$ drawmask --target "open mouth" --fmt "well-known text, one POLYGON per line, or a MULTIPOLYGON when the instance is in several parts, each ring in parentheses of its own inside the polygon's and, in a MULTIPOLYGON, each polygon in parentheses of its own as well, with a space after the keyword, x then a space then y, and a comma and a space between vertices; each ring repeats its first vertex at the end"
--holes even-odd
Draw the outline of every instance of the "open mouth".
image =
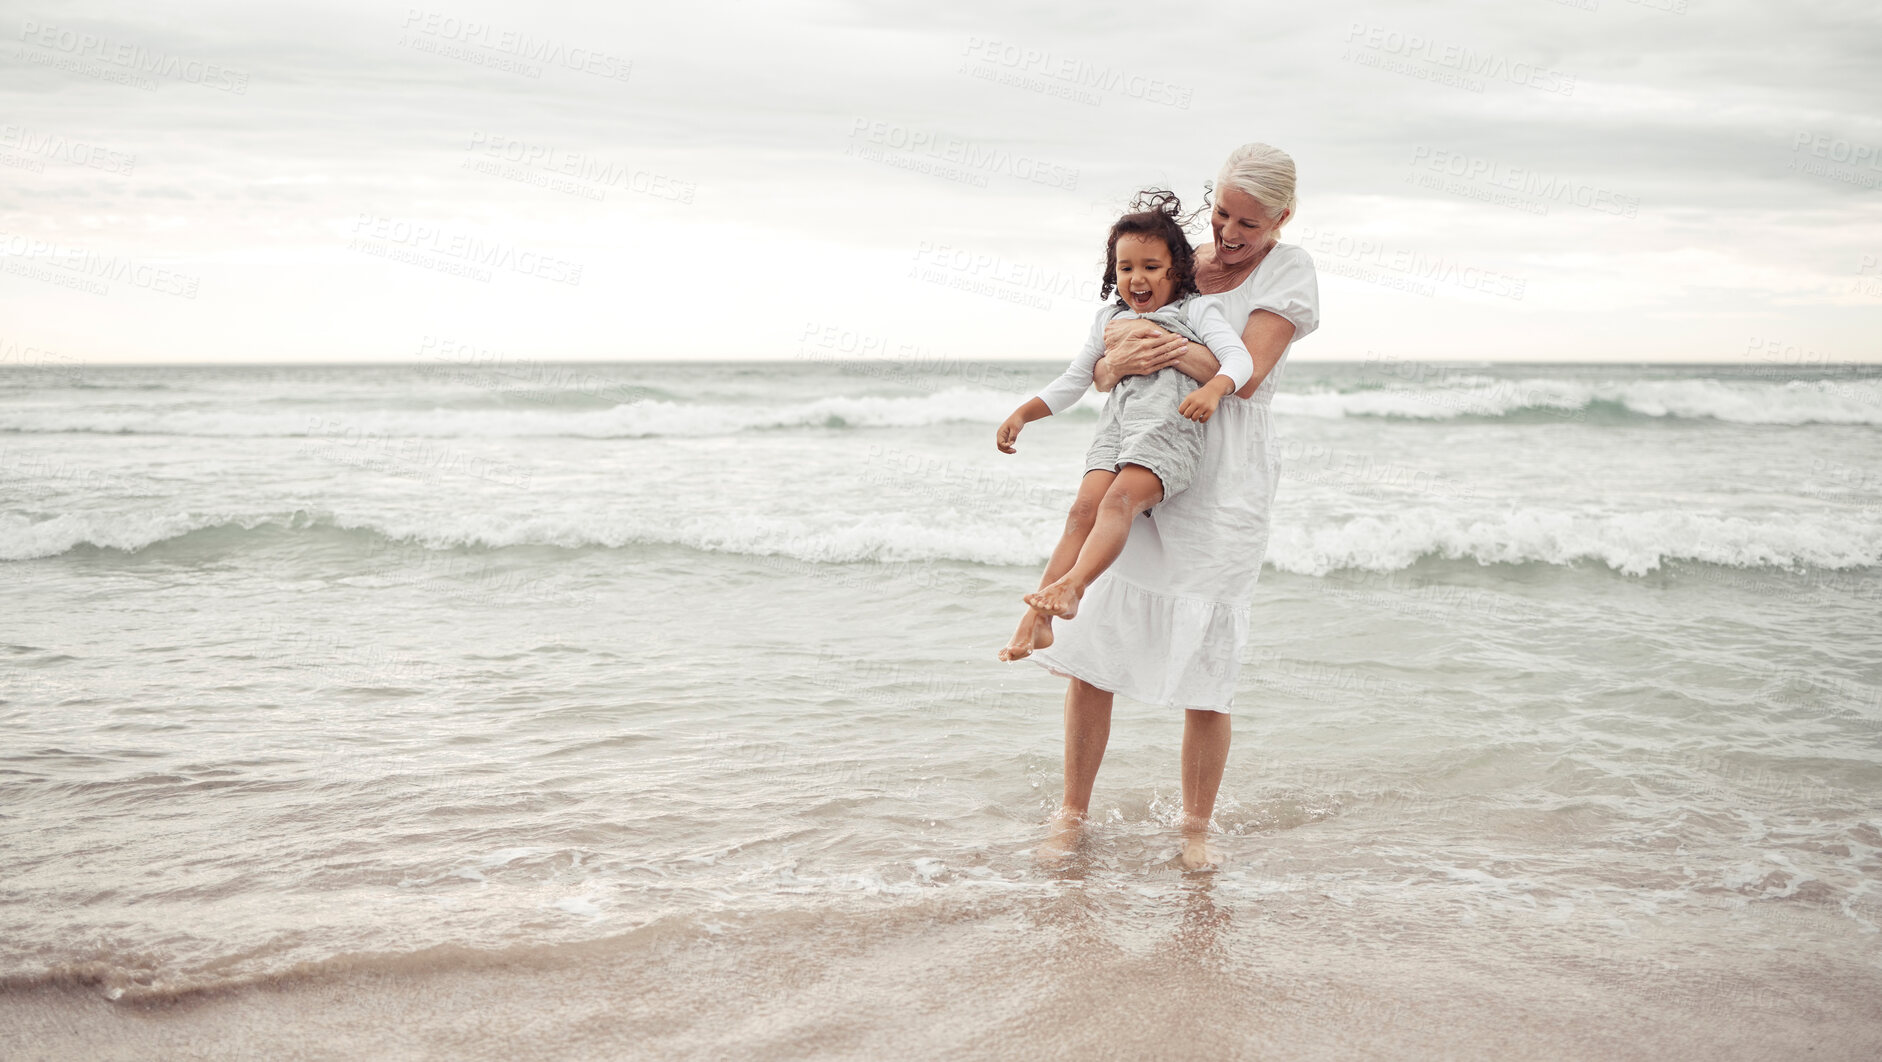
POLYGON ((1136 291, 1134 290, 1128 293, 1128 298, 1133 306, 1143 306, 1148 304, 1153 294, 1149 291, 1136 291))
POLYGON ((1230 243, 1224 240, 1221 245, 1223 250, 1228 253, 1237 253, 1246 247, 1246 243, 1230 243))

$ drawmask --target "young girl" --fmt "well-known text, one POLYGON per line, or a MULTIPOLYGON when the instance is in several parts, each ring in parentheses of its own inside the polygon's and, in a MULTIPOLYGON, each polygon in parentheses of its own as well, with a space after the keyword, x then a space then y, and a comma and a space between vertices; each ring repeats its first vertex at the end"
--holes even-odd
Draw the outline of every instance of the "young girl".
POLYGON ((1073 617, 1086 587, 1114 562, 1124 547, 1133 518, 1187 487, 1201 458, 1203 424, 1213 415, 1222 397, 1241 388, 1253 374, 1252 358, 1212 297, 1197 295, 1193 252, 1185 234, 1177 198, 1168 192, 1146 192, 1110 230, 1101 299, 1117 289, 1120 300, 1100 308, 1085 345, 1063 375, 1013 412, 998 429, 996 447, 1009 455, 1024 424, 1065 410, 1079 400, 1092 383, 1095 364, 1102 357, 1104 326, 1117 317, 1142 317, 1211 349, 1221 365, 1220 374, 1192 391, 1189 378, 1175 367, 1121 379, 1111 393, 1086 456, 1086 471, 1061 538, 1050 559, 1039 589, 1023 598, 1030 609, 999 659, 1016 660, 1052 643, 1051 617, 1073 617))

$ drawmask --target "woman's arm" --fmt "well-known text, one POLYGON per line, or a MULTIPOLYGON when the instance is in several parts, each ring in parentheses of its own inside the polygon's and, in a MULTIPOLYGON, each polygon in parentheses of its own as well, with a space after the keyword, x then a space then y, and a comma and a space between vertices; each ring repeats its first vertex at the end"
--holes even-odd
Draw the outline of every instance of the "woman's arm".
MULTIPOLYGON (((1220 373, 1220 363, 1206 346, 1188 341, 1147 322, 1136 319, 1112 322, 1105 330, 1105 355, 1093 368, 1093 380, 1100 391, 1110 391, 1123 376, 1150 373, 1172 365, 1199 383, 1206 383, 1220 373)), ((1236 394, 1242 398, 1250 397, 1276 365, 1296 332, 1294 324, 1270 310, 1256 310, 1251 314, 1241 336, 1254 364, 1254 374, 1236 394)))
POLYGON ((1173 365, 1202 384, 1219 374, 1220 364, 1206 346, 1193 343, 1141 318, 1111 321, 1104 330, 1104 357, 1093 366, 1093 381, 1100 391, 1109 391, 1122 376, 1148 374, 1173 365))
POLYGON ((1181 353, 1173 364, 1187 376, 1201 383, 1206 383, 1220 373, 1220 362, 1207 346, 1185 340, 1181 353))
POLYGON ((1251 313, 1241 336, 1254 364, 1254 373, 1245 386, 1235 393, 1242 398, 1250 397, 1266 378, 1283 355, 1295 333, 1295 325, 1277 313, 1262 308, 1251 313))

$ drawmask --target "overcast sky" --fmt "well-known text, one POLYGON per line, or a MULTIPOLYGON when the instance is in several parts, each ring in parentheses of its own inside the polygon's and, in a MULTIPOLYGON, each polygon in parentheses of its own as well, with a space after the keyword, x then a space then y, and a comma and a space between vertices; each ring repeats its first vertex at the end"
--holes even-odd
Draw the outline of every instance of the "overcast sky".
POLYGON ((1715 0, 1531 0, 1405 5, 932 3, 371 3, 2 2, 0 22, 0 361, 428 361, 443 344, 520 359, 785 358, 821 353, 1065 359, 1094 311, 1105 229, 1135 188, 1168 186, 1196 205, 1226 153, 1247 140, 1274 143, 1298 160, 1300 209, 1282 236, 1311 250, 1320 271, 1324 323, 1295 357, 1836 363, 1882 360, 1882 20, 1873 2, 1783 4, 1715 0))

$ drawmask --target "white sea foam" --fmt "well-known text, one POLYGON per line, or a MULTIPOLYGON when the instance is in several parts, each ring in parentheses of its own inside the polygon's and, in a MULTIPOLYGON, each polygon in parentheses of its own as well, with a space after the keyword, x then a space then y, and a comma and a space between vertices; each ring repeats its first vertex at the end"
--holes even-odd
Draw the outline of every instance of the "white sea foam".
MULTIPOLYGON (((1052 528, 930 514, 888 513, 814 520, 759 516, 663 518, 623 513, 508 513, 475 510, 448 514, 391 515, 156 513, 62 515, 42 522, 0 513, 0 559, 17 560, 54 556, 85 546, 134 551, 209 529, 233 532, 325 528, 357 531, 434 550, 538 545, 571 548, 671 545, 709 552, 773 557, 807 563, 875 562, 900 564, 936 562, 1030 565, 1043 563, 1055 534, 1052 528)), ((1266 559, 1277 570, 1319 577, 1341 568, 1394 572, 1426 558, 1464 559, 1486 564, 1600 565, 1628 575, 1640 575, 1679 560, 1742 568, 1852 569, 1882 565, 1882 527, 1857 515, 1823 514, 1752 519, 1668 509, 1602 515, 1558 510, 1404 509, 1387 515, 1278 521, 1266 559)))
POLYGON ((950 524, 916 515, 882 514, 825 523, 767 517, 664 519, 620 513, 566 514, 489 513, 472 511, 453 515, 360 517, 327 514, 107 513, 64 514, 38 522, 12 513, 0 513, 0 560, 21 560, 56 556, 85 546, 134 552, 205 530, 248 531, 319 527, 359 531, 436 550, 540 545, 566 548, 674 545, 712 552, 773 556, 820 563, 950 560, 992 564, 1031 564, 1043 559, 1050 543, 1047 529, 950 524))
MULTIPOLYGON (((0 413, 0 432, 146 434, 216 437, 286 437, 348 433, 390 437, 541 437, 622 438, 715 435, 770 429, 915 427, 948 422, 998 423, 1024 396, 988 388, 954 387, 917 396, 843 395, 775 404, 639 400, 606 408, 454 409, 368 409, 337 412, 307 407, 265 410, 221 409, 23 408, 0 413)), ((1278 414, 1324 418, 1371 417, 1435 420, 1533 415, 1581 421, 1597 410, 1656 419, 1709 419, 1735 423, 1785 425, 1822 424, 1882 425, 1882 384, 1872 380, 1747 381, 1703 378, 1591 381, 1545 378, 1495 381, 1485 376, 1464 376, 1439 387, 1283 390, 1273 402, 1278 414)), ((1089 390, 1078 408, 1096 412, 1107 396, 1089 390)))
POLYGON ((135 551, 197 531, 228 524, 251 528, 271 521, 266 515, 245 522, 227 515, 179 513, 118 513, 94 511, 82 513, 68 513, 37 520, 15 513, 0 513, 0 560, 21 560, 55 556, 83 546, 128 551, 135 551))
POLYGON ((348 434, 393 437, 544 437, 627 438, 674 435, 697 436, 783 428, 861 428, 914 427, 955 421, 1000 422, 1020 400, 1014 394, 990 389, 959 387, 917 396, 836 396, 785 404, 678 403, 664 400, 640 400, 603 409, 452 409, 327 412, 309 409, 268 411, 200 410, 27 409, 0 413, 0 431, 46 433, 159 434, 216 437, 285 437, 348 434))
POLYGON ((1326 418, 1370 416, 1433 420, 1473 417, 1496 418, 1529 412, 1566 419, 1584 419, 1603 403, 1619 412, 1650 418, 1711 419, 1735 423, 1786 425, 1817 424, 1882 425, 1882 386, 1871 380, 1748 381, 1701 378, 1593 382, 1545 378, 1495 381, 1476 376, 1457 379, 1454 386, 1340 390, 1282 391, 1273 404, 1277 413, 1326 418))
POLYGON ((1266 559, 1279 570, 1318 576, 1337 569, 1399 570, 1427 557, 1474 560, 1480 563, 1600 564, 1630 575, 1640 575, 1673 561, 1693 561, 1742 568, 1756 567, 1846 569, 1882 564, 1882 528, 1857 516, 1752 519, 1665 510, 1597 515, 1562 510, 1486 511, 1429 508, 1400 510, 1384 517, 1362 517, 1306 524, 1279 522, 1266 559))

